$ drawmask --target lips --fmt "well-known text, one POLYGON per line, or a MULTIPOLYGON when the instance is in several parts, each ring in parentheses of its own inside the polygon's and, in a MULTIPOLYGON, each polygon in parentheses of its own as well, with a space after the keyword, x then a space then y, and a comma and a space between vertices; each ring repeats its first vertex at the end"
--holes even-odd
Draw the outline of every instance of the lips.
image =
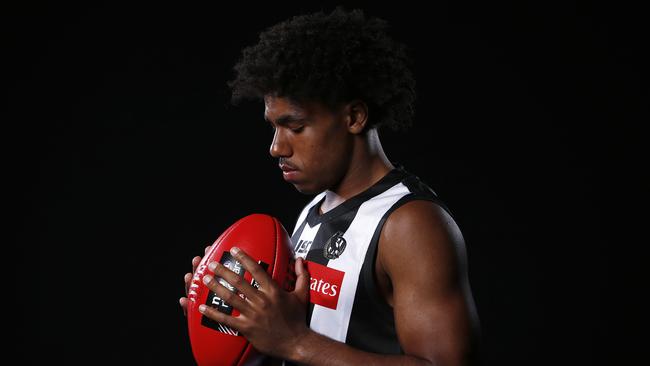
POLYGON ((283 162, 279 164, 280 169, 284 172, 289 172, 297 170, 298 169, 289 164, 283 162))
POLYGON ((297 181, 299 172, 297 168, 292 165, 287 163, 283 161, 279 162, 279 166, 283 173, 283 177, 286 181, 290 182, 294 182, 297 181))

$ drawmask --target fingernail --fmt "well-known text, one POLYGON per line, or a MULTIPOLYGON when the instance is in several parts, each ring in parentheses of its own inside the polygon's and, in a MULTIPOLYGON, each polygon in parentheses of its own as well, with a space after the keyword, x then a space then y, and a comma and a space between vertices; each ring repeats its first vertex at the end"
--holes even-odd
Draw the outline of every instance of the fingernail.
POLYGON ((211 262, 208 266, 209 269, 214 272, 218 264, 218 262, 211 262))
POLYGON ((207 275, 206 274, 203 278, 203 282, 206 284, 209 284, 210 283, 212 279, 211 276, 207 275))
POLYGON ((234 255, 237 255, 240 251, 241 250, 237 247, 233 247, 230 249, 230 253, 234 255))
POLYGON ((200 305, 198 309, 200 313, 204 313, 206 309, 206 305, 202 305, 204 304, 200 305))

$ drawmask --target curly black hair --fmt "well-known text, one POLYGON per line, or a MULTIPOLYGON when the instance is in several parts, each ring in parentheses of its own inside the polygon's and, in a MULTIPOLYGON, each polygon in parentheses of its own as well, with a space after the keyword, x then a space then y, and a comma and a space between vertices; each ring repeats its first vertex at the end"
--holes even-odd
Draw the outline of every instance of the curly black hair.
POLYGON ((415 83, 406 46, 388 37, 388 22, 378 18, 367 18, 359 8, 348 12, 341 5, 328 14, 321 12, 296 16, 272 26, 261 33, 257 44, 243 49, 241 58, 234 67, 237 76, 226 84, 232 89, 231 101, 235 106, 244 100, 262 100, 265 95, 286 97, 295 102, 317 101, 331 108, 358 98, 365 102, 369 110, 368 128, 386 126, 396 130, 403 129, 411 125, 414 114, 415 97, 415 83))

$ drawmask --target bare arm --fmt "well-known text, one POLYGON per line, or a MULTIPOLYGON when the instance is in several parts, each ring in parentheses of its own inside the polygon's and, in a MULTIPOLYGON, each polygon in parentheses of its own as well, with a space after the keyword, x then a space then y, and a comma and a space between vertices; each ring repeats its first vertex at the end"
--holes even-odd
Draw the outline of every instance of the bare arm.
POLYGON ((396 210, 387 222, 382 234, 384 241, 380 246, 378 265, 383 266, 393 286, 392 299, 398 336, 405 353, 417 355, 430 361, 436 365, 468 365, 474 353, 478 334, 478 322, 467 276, 465 246, 461 233, 454 221, 440 206, 426 201, 413 201, 396 210))

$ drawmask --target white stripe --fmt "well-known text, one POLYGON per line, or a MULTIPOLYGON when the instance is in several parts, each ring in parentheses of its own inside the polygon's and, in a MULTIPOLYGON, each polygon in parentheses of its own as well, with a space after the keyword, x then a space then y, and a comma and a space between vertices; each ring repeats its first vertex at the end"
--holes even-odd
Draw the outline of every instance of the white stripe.
POLYGON ((388 210, 401 198, 411 192, 401 182, 382 193, 361 204, 352 223, 343 236, 347 242, 347 246, 340 258, 328 261, 328 267, 345 272, 336 311, 316 304, 311 317, 310 327, 315 331, 338 341, 345 342, 360 273, 366 253, 375 230, 381 219, 388 210))
POLYGON ((325 192, 323 192, 319 194, 306 205, 303 209, 293 229, 292 236, 293 236, 304 220, 305 220, 310 208, 312 207, 320 201, 325 194, 325 192))
POLYGON ((223 325, 220 322, 219 325, 222 331, 225 333, 236 336, 239 334, 236 332, 231 328, 227 326, 223 325))

